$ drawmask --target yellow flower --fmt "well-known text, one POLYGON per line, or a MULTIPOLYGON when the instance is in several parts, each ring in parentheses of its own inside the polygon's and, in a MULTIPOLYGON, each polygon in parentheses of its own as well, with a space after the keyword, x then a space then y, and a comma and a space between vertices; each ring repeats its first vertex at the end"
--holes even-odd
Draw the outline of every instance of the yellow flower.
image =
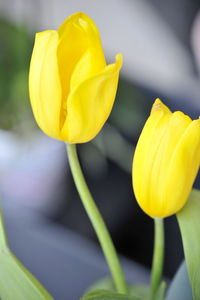
POLYGON ((122 54, 116 55, 116 62, 112 64, 106 65, 105 59, 98 30, 95 24, 88 16, 83 13, 77 13, 70 16, 57 30, 48 30, 43 32, 37 33, 30 66, 29 85, 31 104, 35 118, 40 128, 48 135, 54 138, 73 143, 81 143, 89 141, 96 136, 101 129, 110 114, 115 98, 118 82, 119 73, 122 63, 122 54))
POLYGON ((192 121, 188 116, 179 111, 172 113, 158 98, 154 104, 150 115, 145 125, 138 142, 135 153, 133 163, 133 186, 136 198, 138 203, 143 210, 145 212, 152 217, 166 217, 175 213, 183 207, 189 195, 200 165, 200 119, 192 121))

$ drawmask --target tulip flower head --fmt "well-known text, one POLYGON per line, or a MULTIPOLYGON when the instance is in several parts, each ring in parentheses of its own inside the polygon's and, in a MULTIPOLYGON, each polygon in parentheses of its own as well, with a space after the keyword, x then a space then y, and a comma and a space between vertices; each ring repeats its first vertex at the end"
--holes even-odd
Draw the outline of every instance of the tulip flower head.
POLYGON ((122 65, 122 54, 116 55, 116 62, 112 64, 106 65, 105 59, 98 30, 95 24, 88 16, 83 13, 76 13, 68 18, 57 30, 48 30, 43 32, 37 33, 30 66, 29 84, 30 98, 33 111, 36 120, 40 128, 49 136, 71 143, 81 143, 89 141, 97 135, 106 121, 111 111, 114 101, 118 84, 119 71, 122 65))
POLYGON ((188 116, 179 111, 172 113, 158 98, 154 104, 150 115, 144 127, 139 139, 135 152, 133 162, 133 186, 136 198, 138 203, 145 213, 152 217, 166 217, 176 213, 183 207, 189 195, 200 165, 200 119, 192 121, 188 116))

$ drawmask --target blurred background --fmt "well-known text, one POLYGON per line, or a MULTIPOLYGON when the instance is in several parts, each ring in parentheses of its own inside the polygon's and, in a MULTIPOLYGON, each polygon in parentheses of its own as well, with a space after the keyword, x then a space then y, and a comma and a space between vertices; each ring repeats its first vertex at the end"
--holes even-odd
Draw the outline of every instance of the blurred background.
MULTIPOLYGON (((0 185, 1 203, 7 218, 10 241, 15 240, 12 247, 24 251, 27 246, 23 238, 19 240, 16 236, 16 229, 20 226, 19 231, 29 228, 30 232, 39 231, 39 224, 44 224, 50 230, 49 237, 54 243, 54 235, 50 233, 53 226, 62 231, 74 232, 76 237, 97 243, 95 235, 77 194, 69 169, 64 143, 48 138, 37 127, 30 108, 28 92, 28 73, 35 32, 56 28, 71 14, 78 11, 83 11, 93 19, 99 28, 108 63, 114 61, 115 54, 119 52, 123 53, 124 63, 121 73, 116 101, 111 116, 100 134, 90 143, 78 145, 79 156, 91 190, 110 231, 118 251, 122 255, 148 269, 151 263, 153 240, 153 221, 139 209, 134 198, 131 180, 131 167, 134 148, 154 100, 158 96, 173 110, 181 110, 197 119, 200 112, 200 5, 198 0, 177 0, 169 1, 147 0, 103 0, 99 1, 85 0, 1 0, 0 5, 0 169, 0 185)), ((165 276, 171 279, 183 258, 182 246, 175 217, 166 218, 166 245, 165 276)), ((77 255, 83 256, 81 247, 77 255)), ((194 186, 199 187, 198 179, 194 186)), ((65 233, 60 238, 65 238, 65 233)))

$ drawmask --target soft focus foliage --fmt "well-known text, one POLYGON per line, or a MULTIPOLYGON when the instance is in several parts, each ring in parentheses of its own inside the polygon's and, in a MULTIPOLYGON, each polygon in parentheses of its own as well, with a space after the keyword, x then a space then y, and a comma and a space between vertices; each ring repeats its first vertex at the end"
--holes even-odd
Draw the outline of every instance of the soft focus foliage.
POLYGON ((0 103, 1 107, 0 114, 0 126, 2 130, 2 128, 9 129, 18 124, 19 126, 19 121, 23 119, 25 114, 29 111, 29 107, 27 103, 28 93, 28 79, 27 81, 28 73, 28 69, 27 67, 29 62, 31 51, 31 40, 29 35, 26 29, 19 25, 15 25, 3 19, 0 19, 0 38, 1 42, 0 61, 0 103))

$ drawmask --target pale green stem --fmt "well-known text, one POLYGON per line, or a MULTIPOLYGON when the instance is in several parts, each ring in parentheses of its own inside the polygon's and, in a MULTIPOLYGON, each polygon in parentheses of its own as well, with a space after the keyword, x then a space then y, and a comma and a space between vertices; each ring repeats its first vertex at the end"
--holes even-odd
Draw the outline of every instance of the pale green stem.
POLYGON ((1 210, 0 211, 0 249, 3 249, 8 247, 6 234, 5 232, 3 220, 3 216, 1 210))
POLYGON ((163 219, 159 218, 154 218, 154 226, 155 230, 154 235, 154 247, 153 258, 151 276, 151 299, 153 300, 157 292, 159 285, 160 285, 163 271, 163 267, 164 249, 164 224, 163 219))
POLYGON ((67 147, 68 156, 72 174, 74 179, 75 184, 85 209, 96 233, 101 246, 109 267, 115 285, 118 292, 122 293, 127 294, 128 291, 126 283, 124 274, 121 267, 116 251, 110 236, 105 224, 99 211, 96 205, 90 192, 81 169, 77 153, 75 144, 68 144, 67 147))

